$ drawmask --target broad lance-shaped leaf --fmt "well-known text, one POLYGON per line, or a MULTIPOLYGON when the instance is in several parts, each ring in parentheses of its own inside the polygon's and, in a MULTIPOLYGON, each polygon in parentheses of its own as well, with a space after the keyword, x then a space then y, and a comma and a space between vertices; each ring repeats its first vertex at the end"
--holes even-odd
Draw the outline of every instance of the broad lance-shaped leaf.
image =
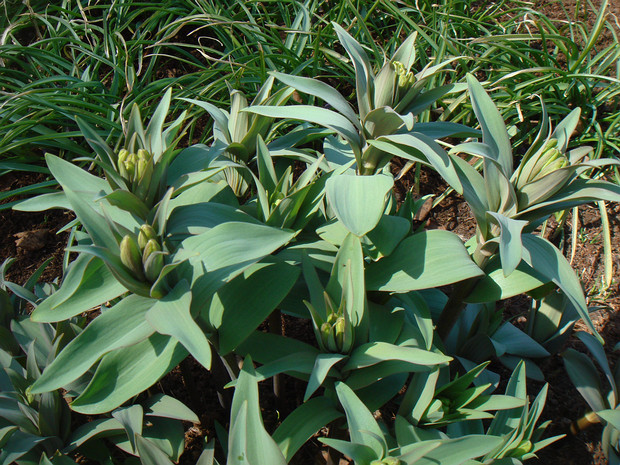
POLYGON ((532 221, 549 215, 555 212, 571 208, 588 202, 602 200, 616 202, 620 202, 620 186, 611 182, 581 179, 579 178, 572 181, 569 185, 553 196, 538 204, 532 206, 518 213, 518 218, 532 221))
POLYGON ((601 343, 605 343, 596 330, 589 316, 588 309, 585 298, 582 291, 581 284, 574 271, 566 259, 556 247, 545 239, 531 234, 522 234, 523 250, 523 260, 538 272, 545 276, 558 286, 564 293, 572 303, 584 322, 601 343))
POLYGON ((177 284, 169 294, 155 303, 146 314, 146 320, 159 333, 171 336, 180 342, 195 359, 206 368, 210 370, 211 362, 211 355, 210 344, 204 333, 191 316, 190 309, 192 296, 188 283, 184 280, 177 284))
POLYGON ((238 222, 228 222, 217 226, 200 235, 189 237, 182 242, 180 252, 173 258, 180 260, 187 258, 200 261, 206 272, 192 283, 193 298, 200 302, 204 301, 225 283, 231 280, 257 261, 270 254, 290 241, 296 235, 292 231, 269 227, 264 225, 238 222))
POLYGON ((306 391, 304 395, 304 403, 308 400, 321 385, 332 367, 346 356, 341 354, 322 353, 317 356, 310 378, 308 382, 306 391))
POLYGON ((47 440, 49 438, 38 436, 24 432, 18 429, 11 434, 7 443, 3 445, 2 449, 0 451, 0 464, 5 465, 10 465, 23 456, 40 443, 47 440))
POLYGON ((219 305, 212 304, 206 317, 214 328, 218 328, 219 346, 218 352, 223 355, 233 350, 255 330, 283 300, 296 282, 300 272, 299 268, 275 259, 267 261, 267 257, 261 262, 250 267, 245 272, 220 289, 217 294, 219 305))
POLYGON ((182 98, 180 99, 196 105, 206 110, 213 119, 219 130, 226 138, 226 143, 231 143, 232 139, 228 127, 229 114, 228 113, 209 103, 193 99, 182 98))
POLYGON ((562 355, 567 374, 581 395, 586 401, 592 410, 596 412, 604 409, 609 406, 607 401, 602 394, 602 388, 599 375, 594 364, 589 357, 573 349, 569 348, 562 355))
POLYGON ((112 416, 122 424, 126 432, 133 451, 137 451, 136 444, 136 435, 142 435, 143 419, 144 414, 142 406, 137 404, 131 406, 123 408, 120 408, 112 412, 112 416))
POLYGON ((486 230, 486 212, 490 210, 486 191, 485 178, 472 166, 468 162, 456 155, 449 155, 453 162, 455 170, 459 178, 462 188, 462 192, 463 196, 471 208, 477 223, 481 230, 486 230))
POLYGON ((376 227, 384 212, 387 193, 393 188, 393 178, 382 174, 367 176, 345 175, 331 176, 326 185, 326 193, 329 204, 338 218, 350 232, 361 237, 376 227))
POLYGON ((316 397, 305 402, 295 409, 292 413, 288 415, 272 435, 273 439, 278 445, 286 459, 288 463, 297 451, 302 447, 305 442, 324 426, 327 425, 336 419, 342 417, 342 414, 336 409, 333 401, 325 397, 316 397))
POLYGON ((180 401, 170 396, 163 394, 155 394, 148 399, 144 404, 146 408, 146 416, 166 418, 191 422, 196 423, 200 421, 196 414, 180 401))
POLYGON ((411 161, 418 162, 432 166, 458 193, 463 193, 463 188, 454 167, 451 159, 442 147, 431 138, 418 132, 413 132, 406 134, 398 134, 381 137, 375 140, 368 141, 369 145, 375 147, 384 151, 411 161))
POLYGON ((335 89, 329 85, 319 80, 304 77, 288 75, 283 73, 273 71, 269 73, 283 83, 301 92, 320 98, 347 118, 353 124, 360 129, 358 117, 346 99, 335 89))
POLYGON ((119 245, 104 216, 97 212, 75 192, 65 188, 65 193, 72 206, 75 213, 82 225, 87 231, 94 244, 108 249, 115 252, 119 250, 119 245))
POLYGON ((145 465, 174 465, 174 464, 167 454, 158 447, 151 441, 145 438, 140 434, 136 434, 135 438, 137 453, 139 454, 141 463, 145 465))
POLYGON ((372 414, 364 404, 356 395, 351 388, 343 382, 336 382, 336 391, 339 400, 345 411, 351 442, 364 445, 371 448, 375 452, 378 457, 382 457, 387 449, 383 433, 377 422, 372 414))
POLYGON ((117 297, 127 291, 125 287, 119 283, 106 266, 103 261, 98 258, 82 253, 71 265, 63 280, 61 288, 36 307, 31 316, 32 320, 38 322, 55 322, 65 320, 96 307, 117 297))
POLYGON ((202 234, 190 237, 182 242, 182 248, 188 251, 187 256, 197 255, 205 265, 208 272, 224 269, 231 266, 240 266, 249 262, 254 262, 271 253, 288 242, 294 236, 294 232, 270 227, 260 224, 237 222, 228 222, 216 226, 202 234))
POLYGON ((364 118, 371 111, 371 92, 375 77, 369 60, 363 48, 346 30, 336 23, 332 21, 332 25, 341 43, 349 55, 353 62, 356 78, 356 94, 358 102, 358 107, 360 115, 364 118))
MULTIPOLYGON (((366 299, 364 277, 364 258, 360 238, 355 235, 350 233, 346 237, 338 252, 326 290, 334 302, 338 304, 342 298, 346 304, 345 309, 353 326, 360 327, 364 318, 366 299)), ((360 332, 364 330, 359 329, 360 332)))
POLYGON ((509 276, 505 276, 501 266, 499 257, 494 256, 485 267, 486 276, 482 277, 478 282, 470 294, 466 297, 465 301, 469 303, 481 303, 502 300, 531 291, 551 281, 549 279, 522 261, 517 267, 509 276))
POLYGON ((70 190, 79 194, 83 201, 91 201, 96 197, 111 193, 113 191, 105 180, 89 173, 76 165, 51 154, 46 154, 45 158, 49 168, 54 177, 65 190, 70 190))
POLYGON ((615 429, 620 430, 620 409, 607 409, 600 411, 596 412, 598 416, 599 416, 606 422, 612 425, 615 429))
POLYGON ((501 115, 490 97, 479 82, 471 74, 467 74, 467 81, 470 93, 472 105, 477 118, 481 126, 483 137, 483 143, 491 147, 491 150, 497 154, 496 158, 504 175, 509 178, 513 172, 513 162, 512 151, 509 136, 508 138, 506 127, 501 115))
POLYGON ((459 237, 451 232, 439 230, 432 230, 415 234, 403 240, 391 255, 368 265, 366 269, 366 290, 377 290, 402 293, 417 290, 432 288, 457 282, 484 274, 471 259, 459 237))
POLYGON ((351 148, 356 152, 360 151, 362 146, 362 142, 359 134, 355 126, 345 117, 338 113, 324 108, 307 105, 299 105, 279 107, 262 106, 261 105, 248 107, 245 111, 274 118, 284 118, 305 121, 316 124, 331 129, 339 134, 351 144, 351 148))
POLYGON ((508 276, 514 271, 521 261, 522 257, 522 248, 521 235, 523 228, 529 223, 525 221, 509 218, 499 213, 493 212, 488 212, 497 222, 500 226, 499 249, 504 276, 508 276))
POLYGON ((393 360, 398 360, 410 363, 413 365, 430 366, 445 364, 451 361, 451 357, 441 354, 413 347, 399 346, 383 342, 372 342, 362 345, 356 348, 347 362, 342 368, 342 370, 350 370, 367 367, 384 361, 393 360))
POLYGON ((609 401, 611 405, 617 405, 618 402, 616 397, 617 387, 616 381, 610 367, 604 347, 600 343, 594 336, 589 333, 582 331, 580 331, 575 334, 579 339, 588 349, 600 367, 608 381, 612 391, 609 401))
POLYGON ((135 295, 131 295, 109 309, 96 318, 74 339, 68 344, 45 370, 40 378, 29 388, 33 394, 51 391, 66 385, 78 378, 106 353, 141 342, 152 335, 155 330, 145 321, 145 314, 154 304, 155 300, 142 297, 135 295))
POLYGON ((442 440, 440 446, 428 452, 426 455, 415 462, 416 465, 459 465, 467 463, 470 460, 481 456, 489 452, 499 446, 503 441, 504 438, 490 435, 469 435, 458 438, 442 440))
POLYGON ((246 357, 242 370, 237 381, 231 409, 231 434, 229 440, 229 455, 227 465, 246 463, 250 465, 268 464, 279 465, 286 465, 286 462, 278 446, 265 429, 261 417, 258 393, 258 386, 253 367, 253 363, 250 357, 246 357), (239 457, 239 453, 243 453, 243 457, 239 457))
POLYGON ((166 335, 154 334, 150 338, 128 348, 120 349, 105 355, 99 364, 92 379, 84 391, 71 404, 71 409, 84 414, 95 414, 109 412, 134 396, 144 391, 179 364, 189 353, 175 340, 166 335))

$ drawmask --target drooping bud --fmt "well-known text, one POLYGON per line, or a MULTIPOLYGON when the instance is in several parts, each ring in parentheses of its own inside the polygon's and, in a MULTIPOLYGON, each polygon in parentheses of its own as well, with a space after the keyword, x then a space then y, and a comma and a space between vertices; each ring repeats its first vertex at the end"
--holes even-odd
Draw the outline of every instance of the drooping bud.
POLYGON ((144 250, 147 243, 150 239, 156 239, 158 238, 157 234, 155 230, 150 224, 144 224, 140 227, 140 231, 138 237, 138 244, 141 250, 144 250))
POLYGON ((139 247, 135 239, 132 235, 128 234, 122 240, 120 244, 120 257, 121 261, 134 275, 138 280, 143 281, 145 280, 142 263, 142 255, 139 247))

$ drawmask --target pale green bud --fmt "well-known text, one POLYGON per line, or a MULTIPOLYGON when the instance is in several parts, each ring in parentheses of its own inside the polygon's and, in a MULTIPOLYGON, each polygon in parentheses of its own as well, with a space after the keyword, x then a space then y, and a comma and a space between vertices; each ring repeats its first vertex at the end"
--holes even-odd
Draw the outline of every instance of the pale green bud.
POLYGON ((122 149, 118 154, 118 163, 119 165, 125 161, 129 154, 128 150, 124 149, 122 149))
POLYGON ((544 176, 557 169, 568 165, 568 161, 564 154, 557 148, 557 139, 550 139, 545 145, 539 156, 537 158, 526 180, 526 183, 534 182, 544 176), (555 162, 559 160, 559 164, 555 162))
POLYGON ((147 174, 147 169, 150 164, 151 158, 148 152, 144 149, 139 149, 137 155, 136 173, 135 180, 141 180, 147 174))
POLYGON ((411 86, 415 80, 415 78, 412 72, 406 70, 403 64, 397 61, 394 61, 393 64, 395 71, 398 76, 398 88, 407 88, 411 86))
POLYGON ((337 346, 341 351, 344 343, 345 335, 345 321, 344 317, 338 317, 337 321, 334 323, 333 328, 334 333, 337 346))
POLYGON ((319 329, 322 341, 327 345, 326 343, 329 338, 329 337, 331 330, 331 324, 327 322, 323 322, 325 323, 322 323, 319 329))
POLYGON ((149 239, 159 239, 155 230, 150 224, 144 224, 140 227, 140 231, 138 237, 138 244, 141 250, 145 250, 144 249, 149 239))
POLYGON ((333 353, 337 353, 339 352, 339 348, 335 337, 335 332, 333 327, 333 325, 328 333, 327 341, 326 339, 325 344, 327 347, 328 351, 329 351, 333 353))
POLYGON ((120 176, 126 179, 127 177, 127 172, 124 164, 129 154, 129 153, 126 149, 122 149, 119 153, 118 155, 117 164, 120 176))
POLYGON ((161 247, 157 240, 153 239, 149 239, 145 245, 142 257, 142 260, 144 263, 153 252, 159 252, 161 251, 161 247))
POLYGON ((164 266, 164 255, 161 253, 151 253, 144 261, 144 267, 146 279, 150 282, 155 282, 159 276, 164 266))
POLYGON ((132 235, 128 234, 122 240, 120 244, 120 257, 121 261, 134 275, 138 280, 143 281, 145 280, 142 263, 142 255, 135 239, 132 235))
POLYGON ((124 168, 126 173, 125 180, 126 178, 130 182, 134 180, 135 176, 135 169, 136 159, 135 154, 130 154, 127 158, 123 163, 124 168))
POLYGON ((545 145, 543 149, 543 153, 546 152, 546 151, 557 147, 557 144, 558 140, 554 138, 550 138, 545 145))
POLYGON ((525 440, 520 442, 519 446, 515 449, 513 449, 510 453, 511 456, 518 457, 524 454, 526 454, 530 452, 532 448, 532 444, 529 440, 525 440))
POLYGON ((560 157, 553 160, 547 163, 541 170, 538 175, 538 178, 545 176, 557 170, 565 167, 569 165, 569 161, 564 157, 560 157))
POLYGON ((151 157, 151 156, 147 150, 145 149, 139 149, 137 153, 137 156, 139 160, 150 161, 151 157))

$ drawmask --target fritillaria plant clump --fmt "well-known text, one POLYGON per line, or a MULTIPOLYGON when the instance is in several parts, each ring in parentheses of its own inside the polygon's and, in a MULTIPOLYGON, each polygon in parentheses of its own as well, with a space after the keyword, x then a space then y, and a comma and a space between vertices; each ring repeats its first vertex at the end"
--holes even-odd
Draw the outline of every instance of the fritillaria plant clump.
MULTIPOLYGON (((516 464, 534 457, 538 450, 556 439, 542 436, 548 423, 537 424, 547 395, 545 386, 532 401, 526 392, 526 375, 538 373, 531 358, 550 354, 553 339, 566 333, 565 320, 533 317, 528 334, 509 324, 495 310, 498 301, 524 292, 573 321, 580 317, 593 329, 580 282, 556 246, 536 234, 536 228, 552 213, 592 200, 620 201, 619 187, 590 177, 592 170, 615 161, 587 159, 588 149, 566 150, 578 117, 577 111, 551 129, 544 114, 539 133, 517 167, 505 126, 490 97, 471 75, 467 84, 480 129, 445 122, 421 123, 416 117, 448 92, 463 92, 463 85, 428 88, 429 78, 450 64, 440 63, 415 73, 415 36, 409 37, 376 73, 361 45, 339 26, 333 25, 355 69, 357 106, 323 81, 274 72, 251 105, 238 91, 232 91, 230 113, 197 99, 188 102, 208 112, 214 119, 214 143, 178 149, 185 114, 166 124, 172 93, 167 91, 148 125, 135 107, 125 128, 124 139, 113 148, 86 122, 80 124, 103 178, 50 154, 46 163, 63 190, 21 202, 19 210, 70 209, 77 217, 68 251, 77 253, 56 293, 37 303, 30 319, 41 324, 57 324, 101 307, 101 313, 62 346, 26 390, 26 395, 37 396, 63 389, 74 413, 111 416, 128 439, 123 448, 146 465, 170 464, 178 459, 178 449, 142 434, 143 414, 188 421, 192 415, 168 399, 141 406, 135 403, 146 390, 190 356, 233 390, 228 436, 219 438, 226 457, 215 457, 213 441, 206 445, 199 464, 287 464, 309 438, 326 426, 331 433, 320 440, 359 465, 434 464, 516 464), (412 228, 418 202, 396 203, 390 160, 395 156, 432 168, 469 203, 477 222, 476 233, 466 244, 452 231, 412 228), (286 375, 307 383, 302 402, 270 433, 263 426, 257 383, 286 375), (280 321, 279 315, 310 322, 315 338, 313 344, 259 328, 264 321, 280 321), (513 371, 503 393, 496 392, 501 378, 486 366, 496 356, 513 371), (327 105, 287 103, 294 89, 327 105), (395 413, 391 421, 379 420, 371 413, 387 406, 395 413), (444 138, 464 140, 446 152, 444 138), (481 159, 482 173, 473 166, 481 159)), ((75 442, 58 449, 70 453, 75 442)))

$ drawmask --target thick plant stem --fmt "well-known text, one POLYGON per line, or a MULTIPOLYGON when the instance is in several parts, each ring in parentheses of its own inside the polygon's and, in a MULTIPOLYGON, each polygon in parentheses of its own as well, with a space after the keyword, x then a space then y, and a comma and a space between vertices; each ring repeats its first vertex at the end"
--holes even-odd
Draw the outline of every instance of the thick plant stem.
POLYGON ((573 422, 570 426, 570 430, 571 434, 576 435, 580 432, 595 424, 600 423, 600 419, 596 413, 592 412, 587 412, 584 416, 577 420, 573 422))
POLYGON ((443 341, 447 337, 455 324, 466 305, 464 301, 471 292, 480 279, 478 278, 471 278, 459 283, 455 286, 446 304, 443 309, 437 324, 437 333, 443 341))
MULTIPOLYGON (((481 278, 476 276, 456 284, 442 312, 437 325, 437 333, 443 341, 447 337, 458 319, 466 304, 465 299, 470 295, 474 288, 481 278)), ((482 251, 480 244, 474 253, 472 258, 478 267, 483 270, 489 259, 492 253, 482 251)))
POLYGON ((215 380, 218 399, 222 407, 229 408, 232 402, 232 390, 228 389, 229 390, 223 388, 229 381, 237 378, 239 373, 239 367, 235 358, 234 354, 231 353, 224 356, 221 356, 214 352, 212 358, 212 363, 211 372, 215 380))
MULTIPOLYGON (((280 310, 276 309, 269 315, 268 319, 268 323, 269 331, 274 334, 282 335, 282 319, 280 310)), ((282 382, 281 375, 277 374, 273 376, 273 392, 276 399, 278 410, 282 411, 281 380, 282 382)))

